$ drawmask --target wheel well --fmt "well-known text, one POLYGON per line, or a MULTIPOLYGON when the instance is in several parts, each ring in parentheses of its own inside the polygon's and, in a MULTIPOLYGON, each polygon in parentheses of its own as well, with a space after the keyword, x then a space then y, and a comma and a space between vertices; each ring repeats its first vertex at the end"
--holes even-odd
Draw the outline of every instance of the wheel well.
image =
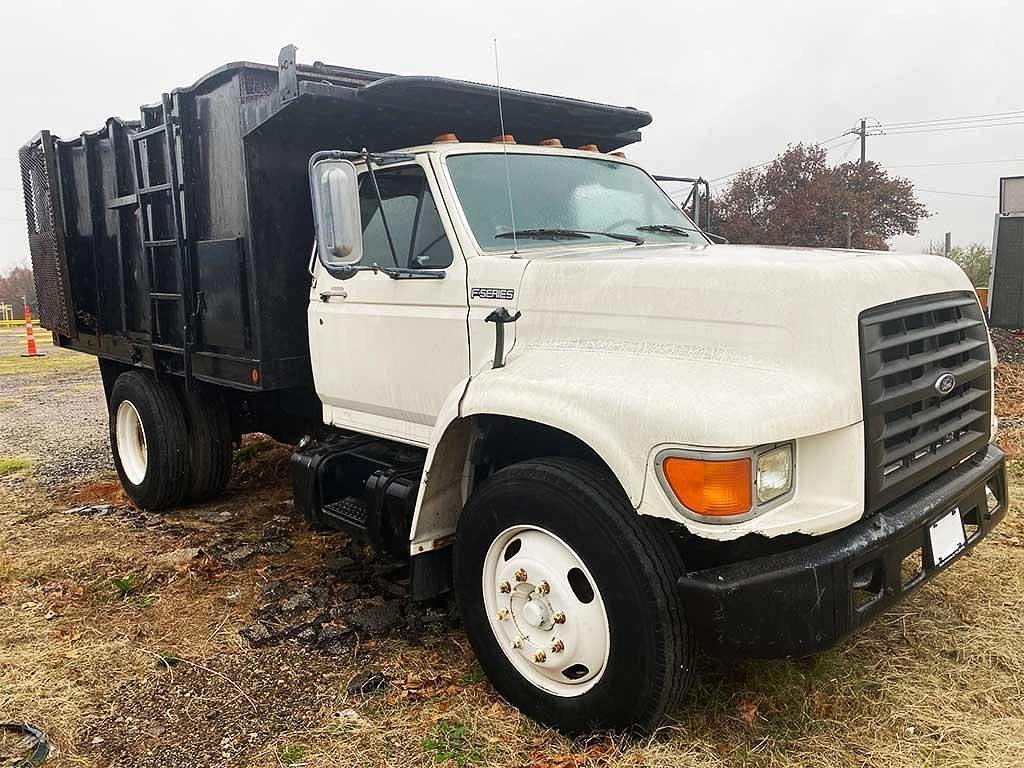
POLYGON ((590 446, 572 434, 554 427, 525 419, 503 416, 483 415, 474 418, 475 426, 470 462, 473 472, 472 488, 476 487, 491 474, 506 467, 526 460, 549 457, 578 458, 592 463, 611 473, 606 464, 590 446))
POLYGON ((465 502, 479 484, 495 472, 521 461, 545 457, 579 458, 594 464, 614 477, 608 466, 593 449, 577 437, 561 429, 519 418, 493 415, 476 415, 452 421, 434 448, 411 537, 411 551, 415 555, 444 548, 451 543, 465 502))

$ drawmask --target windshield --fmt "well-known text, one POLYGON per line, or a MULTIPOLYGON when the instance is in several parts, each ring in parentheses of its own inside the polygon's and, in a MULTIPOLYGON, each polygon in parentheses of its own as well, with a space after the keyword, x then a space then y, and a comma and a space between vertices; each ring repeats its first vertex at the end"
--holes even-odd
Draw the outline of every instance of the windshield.
MULTIPOLYGON (((694 225, 647 174, 634 166, 605 159, 555 155, 509 153, 507 157, 514 209, 517 250, 551 247, 553 241, 565 243, 635 241, 703 244, 707 242, 694 225)), ((485 251, 506 251, 512 249, 512 230, 505 156, 501 153, 449 154, 447 165, 466 218, 481 249, 485 251)))

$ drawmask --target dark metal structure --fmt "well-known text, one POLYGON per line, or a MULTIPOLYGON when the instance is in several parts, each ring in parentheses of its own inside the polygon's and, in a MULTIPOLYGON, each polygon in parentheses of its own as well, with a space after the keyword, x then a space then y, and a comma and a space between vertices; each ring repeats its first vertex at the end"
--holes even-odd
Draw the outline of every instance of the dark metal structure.
MULTIPOLYGON (((322 64, 298 65, 294 45, 281 50, 277 67, 245 62, 228 64, 142 108, 139 122, 110 118, 104 127, 67 141, 41 131, 20 153, 30 244, 42 325, 55 333, 55 343, 123 363, 203 381, 251 392, 312 389, 306 316, 310 283, 307 268, 314 234, 306 162, 319 149, 384 151, 426 143, 439 133, 456 132, 463 141, 486 141, 500 132, 494 87, 434 77, 404 77, 322 64)), ((591 142, 606 152, 636 141, 652 117, 644 111, 503 88, 504 129, 526 144, 557 135, 568 147, 591 142)))
POLYGON ((995 224, 988 308, 990 325, 994 327, 1013 329, 1024 328, 1024 215, 997 214, 995 224))

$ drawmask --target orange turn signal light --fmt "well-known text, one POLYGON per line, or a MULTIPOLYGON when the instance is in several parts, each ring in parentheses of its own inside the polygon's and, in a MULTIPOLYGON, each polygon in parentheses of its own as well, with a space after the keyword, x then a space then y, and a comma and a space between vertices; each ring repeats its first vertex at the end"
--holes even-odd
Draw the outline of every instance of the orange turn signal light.
POLYGON ((679 457, 667 457, 663 464, 663 474, 666 482, 681 504, 691 511, 701 515, 725 517, 749 512, 752 506, 751 459, 745 458, 732 460, 712 461, 679 457))

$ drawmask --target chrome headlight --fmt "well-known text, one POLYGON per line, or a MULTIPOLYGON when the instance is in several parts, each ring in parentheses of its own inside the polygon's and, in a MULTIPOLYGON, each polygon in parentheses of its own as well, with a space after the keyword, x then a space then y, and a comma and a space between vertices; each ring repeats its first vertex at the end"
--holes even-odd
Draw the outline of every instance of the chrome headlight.
POLYGON ((788 493, 792 489, 794 463, 793 458, 792 444, 785 444, 762 453, 757 456, 755 481, 757 504, 765 504, 788 493))

